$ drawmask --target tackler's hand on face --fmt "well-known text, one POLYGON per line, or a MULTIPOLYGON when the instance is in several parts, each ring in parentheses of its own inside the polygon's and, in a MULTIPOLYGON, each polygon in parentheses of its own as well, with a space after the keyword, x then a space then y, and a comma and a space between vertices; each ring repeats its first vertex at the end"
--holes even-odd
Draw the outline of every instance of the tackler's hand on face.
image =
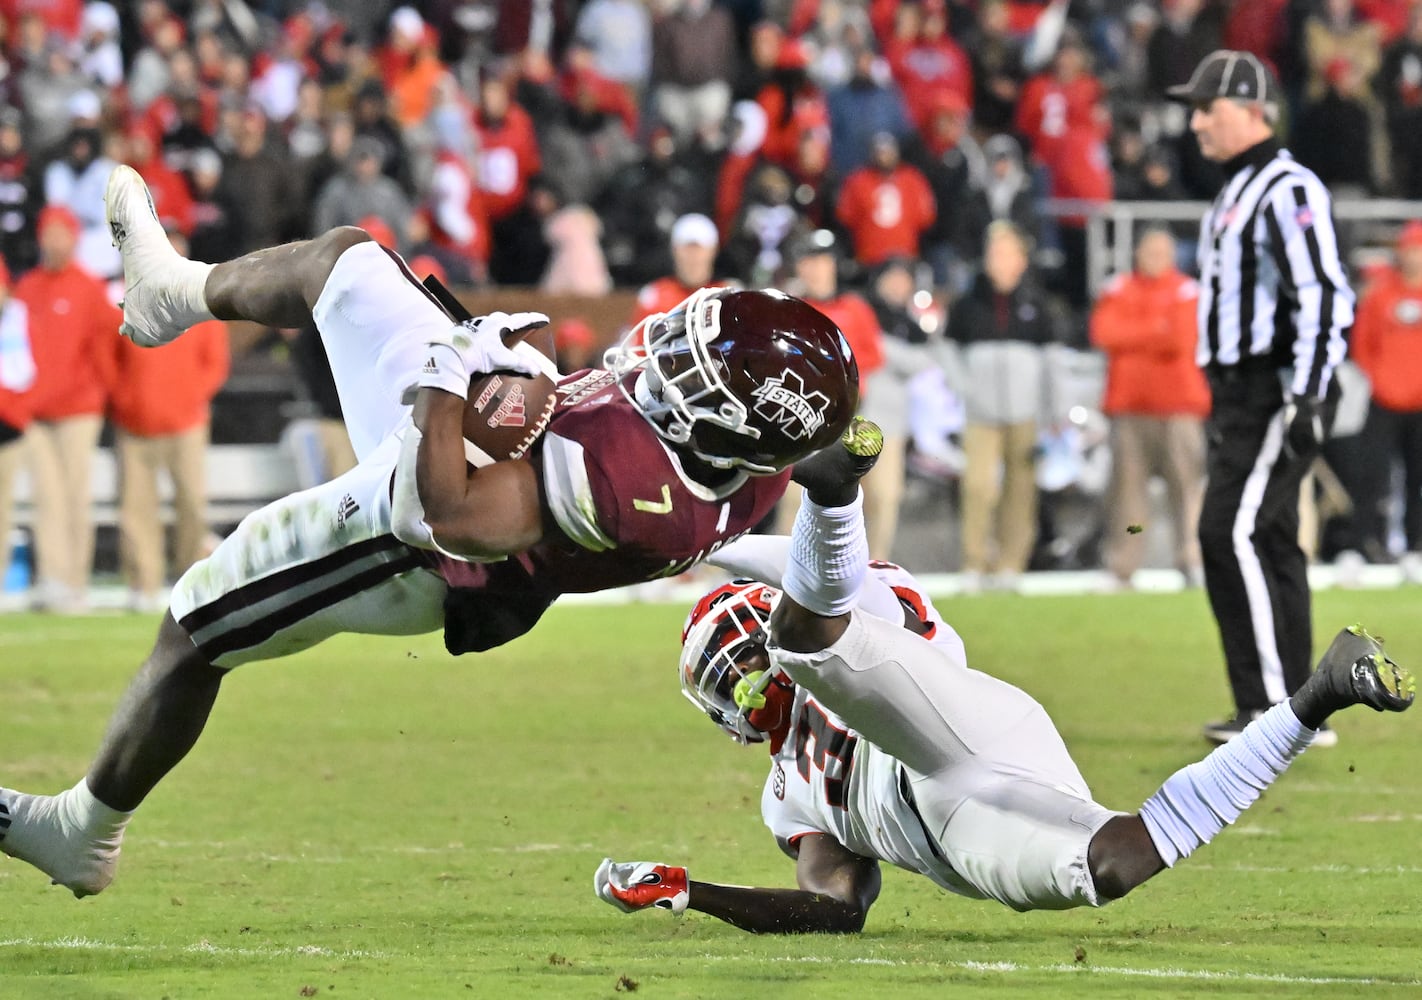
POLYGON ((471 378, 496 371, 507 371, 534 377, 541 371, 533 359, 514 350, 514 346, 522 336, 549 323, 548 315, 535 312, 508 313, 497 311, 451 326, 442 338, 428 342, 425 361, 416 384, 407 388, 401 399, 410 404, 418 388, 436 388, 467 400, 471 378))

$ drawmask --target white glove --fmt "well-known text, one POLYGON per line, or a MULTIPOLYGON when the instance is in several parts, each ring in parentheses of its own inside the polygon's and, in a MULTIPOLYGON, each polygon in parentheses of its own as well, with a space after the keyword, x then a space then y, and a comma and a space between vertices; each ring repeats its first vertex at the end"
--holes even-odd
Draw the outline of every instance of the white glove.
POLYGON ((401 401, 411 403, 417 388, 437 388, 466 400, 471 378, 495 371, 510 371, 533 377, 541 372, 533 360, 517 352, 505 343, 506 336, 533 330, 549 324, 549 316, 535 312, 506 313, 495 312, 450 327, 445 337, 427 343, 427 355, 417 383, 405 390, 401 401))
POLYGON ((667 909, 678 915, 684 912, 689 902, 688 869, 652 862, 616 862, 606 857, 595 872, 594 885, 595 893, 599 898, 625 912, 632 912, 650 907, 667 909))

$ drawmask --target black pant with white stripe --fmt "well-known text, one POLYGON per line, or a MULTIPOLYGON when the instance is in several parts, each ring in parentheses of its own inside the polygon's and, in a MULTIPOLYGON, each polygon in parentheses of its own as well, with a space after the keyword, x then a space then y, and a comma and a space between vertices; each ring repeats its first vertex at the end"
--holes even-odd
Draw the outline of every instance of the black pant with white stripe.
POLYGON ((1219 628, 1234 700, 1239 711, 1261 710, 1290 696, 1307 678, 1311 669, 1311 615, 1306 556, 1298 544, 1300 483, 1316 455, 1289 456, 1284 452, 1283 393, 1279 372, 1275 365, 1248 364, 1209 371, 1214 404, 1208 428, 1207 482, 1199 528, 1206 588, 1219 628))

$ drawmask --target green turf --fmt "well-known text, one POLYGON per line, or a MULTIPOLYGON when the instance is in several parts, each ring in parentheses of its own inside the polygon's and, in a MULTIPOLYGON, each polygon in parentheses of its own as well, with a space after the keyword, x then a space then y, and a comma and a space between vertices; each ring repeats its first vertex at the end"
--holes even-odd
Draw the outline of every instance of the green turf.
MULTIPOLYGON (((591 874, 604 854, 688 863, 697 878, 780 885, 794 876, 757 817, 764 754, 729 743, 680 698, 673 671, 682 607, 558 608, 533 635, 496 654, 450 661, 436 640, 344 639, 293 660, 245 667, 229 680, 205 739, 134 821, 119 880, 103 897, 77 902, 17 862, 0 863, 0 997, 592 997, 616 995, 622 976, 644 997, 847 996, 1119 996, 1420 994, 1422 974, 1422 783, 1416 766, 1422 711, 1393 718, 1358 709, 1337 719, 1341 746, 1307 754, 1237 827, 1177 869, 1104 910, 1024 915, 940 893, 926 881, 893 870, 860 938, 753 938, 701 915, 619 914, 592 897, 591 874)), ((1171 771, 1204 753, 1197 727, 1228 707, 1213 629, 1201 594, 1025 599, 998 595, 943 603, 977 666, 1022 684, 1048 706, 1101 801, 1132 809, 1171 771)), ((0 784, 53 791, 81 774, 114 700, 149 644, 152 619, 3 617, 0 630, 0 784)), ((1319 594, 1317 642, 1356 619, 1381 633, 1400 662, 1422 663, 1419 591, 1319 594)))

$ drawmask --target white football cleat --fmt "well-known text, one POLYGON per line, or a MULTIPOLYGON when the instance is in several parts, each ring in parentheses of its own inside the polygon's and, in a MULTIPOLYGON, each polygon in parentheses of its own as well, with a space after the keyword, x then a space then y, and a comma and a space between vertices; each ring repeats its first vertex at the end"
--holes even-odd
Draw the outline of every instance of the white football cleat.
POLYGON ((111 883, 116 873, 122 841, 130 814, 119 814, 101 807, 105 816, 86 815, 81 803, 76 804, 74 790, 55 796, 28 794, 0 788, 0 851, 34 866, 50 878, 52 883, 66 887, 78 898, 99 894, 111 883))
POLYGON ((196 280, 203 282, 211 266, 188 261, 174 250, 158 218, 150 192, 139 174, 128 165, 120 165, 112 172, 105 191, 106 220, 115 246, 120 250, 124 274, 125 297, 122 303, 125 318, 119 332, 140 346, 153 347, 171 342, 192 326, 212 317, 204 308, 192 308, 191 299, 192 267, 201 270, 196 280))

